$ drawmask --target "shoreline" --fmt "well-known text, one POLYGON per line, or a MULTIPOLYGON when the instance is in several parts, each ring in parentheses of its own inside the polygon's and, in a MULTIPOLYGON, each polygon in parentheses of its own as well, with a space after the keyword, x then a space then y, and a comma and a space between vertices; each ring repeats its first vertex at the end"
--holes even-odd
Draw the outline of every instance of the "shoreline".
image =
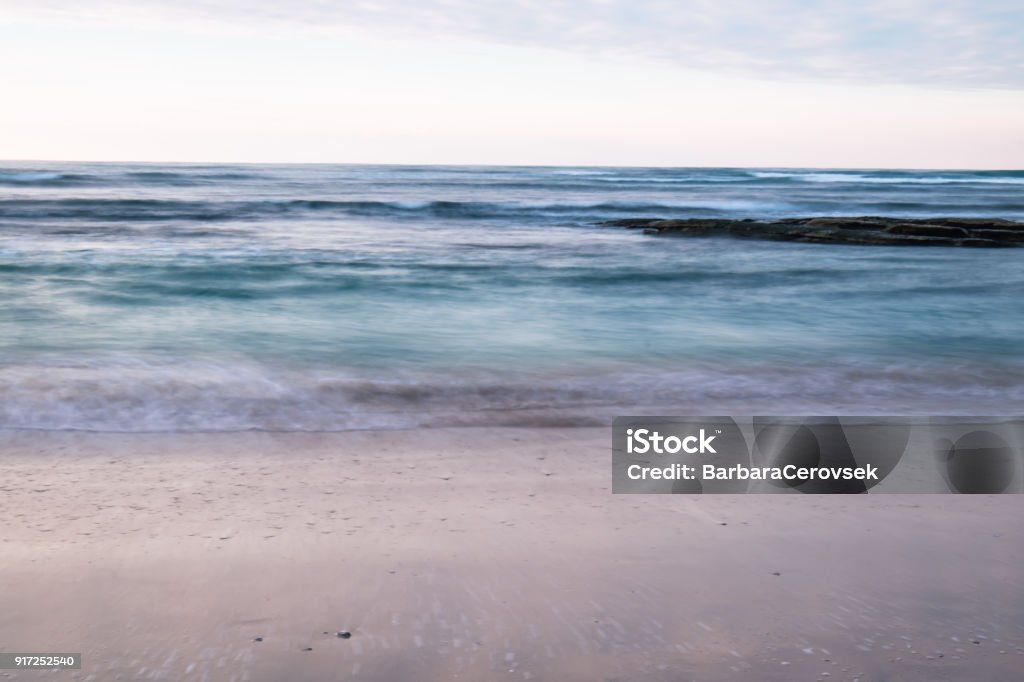
MULTIPOLYGON (((609 429, 602 428, 451 428, 329 433, 116 434, 72 432, 0 432, 5 475, 0 506, 0 569, 5 587, 5 617, 0 620, 0 648, 9 651, 75 651, 85 655, 77 679, 300 680, 493 679, 750 680, 834 679, 1009 679, 1024 659, 1022 601, 1014 582, 1024 555, 1016 522, 1023 504, 1019 496, 612 496, 609 429)), ((13 672, 14 679, 69 679, 70 672, 13 672)))

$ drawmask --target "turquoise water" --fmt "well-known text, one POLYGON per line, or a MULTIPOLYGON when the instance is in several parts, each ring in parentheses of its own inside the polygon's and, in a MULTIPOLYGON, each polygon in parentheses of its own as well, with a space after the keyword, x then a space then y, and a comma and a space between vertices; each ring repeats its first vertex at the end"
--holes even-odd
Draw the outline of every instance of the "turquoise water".
POLYGON ((0 428, 113 430, 341 429, 474 424, 605 424, 616 414, 745 412, 1018 414, 1024 404, 1024 250, 831 246, 713 238, 665 239, 596 224, 601 220, 633 216, 980 215, 1024 219, 1024 173, 696 169, 478 168, 331 166, 182 166, 7 163, 0 176, 0 428))

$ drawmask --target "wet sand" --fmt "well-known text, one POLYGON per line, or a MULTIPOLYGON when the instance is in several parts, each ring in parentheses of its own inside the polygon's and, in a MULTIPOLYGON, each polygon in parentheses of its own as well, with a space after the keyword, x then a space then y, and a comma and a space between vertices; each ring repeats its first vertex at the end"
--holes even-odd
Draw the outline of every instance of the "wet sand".
POLYGON ((0 651, 82 652, 82 671, 0 671, 0 679, 317 681, 324 680, 871 680, 1018 680, 1024 667, 1023 496, 612 496, 609 433, 607 429, 441 429, 333 434, 254 434, 134 435, 0 432, 0 651))

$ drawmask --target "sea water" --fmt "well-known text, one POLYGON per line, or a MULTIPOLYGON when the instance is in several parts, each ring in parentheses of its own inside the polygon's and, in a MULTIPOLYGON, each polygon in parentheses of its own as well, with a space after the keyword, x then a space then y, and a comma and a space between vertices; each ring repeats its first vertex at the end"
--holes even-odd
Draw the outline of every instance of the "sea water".
POLYGON ((975 216, 1024 219, 1024 172, 299 165, 181 165, 0 162, 0 428, 142 431, 235 430, 332 430, 426 426, 608 424, 614 415, 712 413, 1021 414, 1024 400, 1024 250, 800 244, 727 238, 671 238, 599 223, 625 217, 792 217, 822 215, 975 216))

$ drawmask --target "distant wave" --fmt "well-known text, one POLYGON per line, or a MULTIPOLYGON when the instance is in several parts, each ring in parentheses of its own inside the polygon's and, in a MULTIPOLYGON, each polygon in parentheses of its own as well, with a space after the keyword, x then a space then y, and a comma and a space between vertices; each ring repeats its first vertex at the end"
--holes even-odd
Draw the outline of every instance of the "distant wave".
POLYGON ((600 176, 615 175, 617 171, 611 170, 581 169, 559 169, 559 170, 550 171, 555 175, 584 176, 600 176))
POLYGON ((758 179, 777 180, 788 180, 818 183, 889 184, 918 184, 922 185, 967 184, 1019 185, 1024 184, 1024 172, 1013 171, 983 172, 956 174, 938 173, 922 176, 896 172, 863 173, 851 172, 753 171, 751 175, 758 179))
POLYGON ((749 183, 756 179, 751 174, 737 175, 708 175, 664 176, 617 176, 596 178, 595 182, 610 183, 636 184, 697 185, 711 183, 749 183))
POLYGON ((65 186, 86 185, 98 182, 97 176, 82 174, 46 171, 8 171, 0 170, 0 186, 11 186, 15 187, 22 186, 28 187, 35 186, 65 186))
POLYGON ((112 177, 112 180, 123 179, 144 183, 179 185, 188 185, 228 180, 251 180, 267 177, 261 174, 237 171, 224 171, 220 172, 200 171, 185 172, 177 171, 135 171, 112 177))
POLYGON ((478 219, 532 216, 596 216, 626 214, 665 214, 669 215, 726 213, 733 210, 776 209, 772 203, 737 200, 701 200, 672 202, 622 201, 564 203, 486 202, 482 201, 391 201, 306 199, 254 201, 225 201, 221 202, 144 199, 105 199, 70 198, 54 200, 24 199, 0 200, 0 218, 17 219, 72 219, 106 221, 222 221, 281 217, 285 215, 330 213, 371 217, 431 216, 450 219, 478 219))
POLYGON ((47 170, 24 170, 0 169, 0 186, 24 187, 101 186, 120 187, 140 184, 146 185, 189 186, 199 184, 207 184, 226 181, 239 181, 260 179, 268 176, 257 173, 238 171, 218 171, 205 169, 173 171, 154 171, 142 170, 122 172, 88 173, 63 172, 47 170))
POLYGON ((27 171, 25 172, 0 172, 0 182, 20 183, 25 182, 40 182, 62 178, 63 174, 55 172, 35 171, 27 171))

